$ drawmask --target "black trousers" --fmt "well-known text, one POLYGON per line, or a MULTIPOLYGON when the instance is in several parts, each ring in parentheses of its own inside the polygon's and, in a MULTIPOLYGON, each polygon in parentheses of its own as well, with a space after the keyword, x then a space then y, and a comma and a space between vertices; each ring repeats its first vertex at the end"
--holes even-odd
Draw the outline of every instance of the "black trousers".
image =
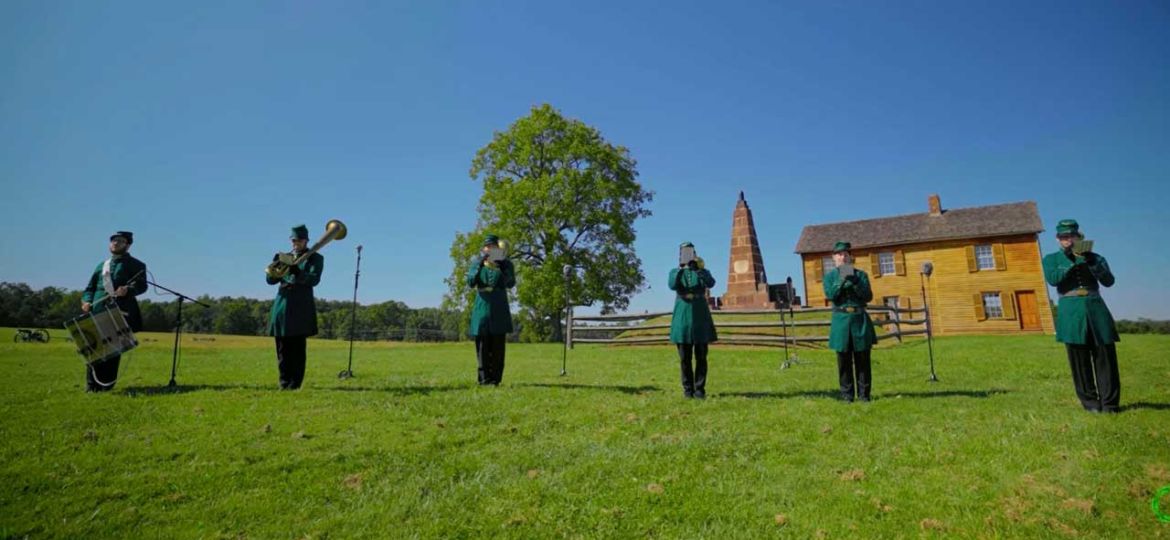
POLYGON ((870 399, 872 378, 870 349, 859 351, 854 350, 851 342, 848 352, 837 352, 837 359, 840 391, 842 399, 849 401, 854 400, 855 392, 857 397, 866 400, 870 399))
POLYGON ((505 363, 506 334, 491 335, 477 335, 475 340, 478 368, 478 384, 483 385, 499 385, 502 379, 505 363))
POLYGON ((113 389, 117 379, 120 362, 120 354, 104 361, 86 364, 86 392, 96 392, 109 391, 113 389))
POLYGON ((1120 408, 1120 385, 1118 363, 1115 344, 1097 345, 1090 331, 1084 345, 1066 344, 1066 350, 1072 374, 1075 391, 1085 410, 1100 410, 1108 412, 1118 412, 1120 408))
POLYGON ((708 368, 707 358, 709 345, 705 343, 678 343, 677 348, 680 361, 680 375, 684 394, 688 396, 699 395, 705 395, 705 386, 708 368), (692 368, 692 358, 695 360, 692 368))
POLYGON ((275 337, 276 350, 279 374, 280 389, 297 389, 302 386, 306 365, 306 336, 287 336, 283 337, 275 337))

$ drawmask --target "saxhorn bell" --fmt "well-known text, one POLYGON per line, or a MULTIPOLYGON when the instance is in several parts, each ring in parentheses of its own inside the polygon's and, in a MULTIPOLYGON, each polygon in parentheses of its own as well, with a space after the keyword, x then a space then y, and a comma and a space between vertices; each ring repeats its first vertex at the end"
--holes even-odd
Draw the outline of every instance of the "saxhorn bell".
POLYGON ((283 278, 288 272, 290 267, 296 266, 318 251, 331 241, 344 239, 347 235, 347 227, 340 221, 335 219, 328 222, 325 227, 326 231, 324 235, 305 252, 294 258, 292 253, 282 253, 278 254, 277 260, 273 261, 267 266, 265 271, 268 276, 275 279, 283 278))

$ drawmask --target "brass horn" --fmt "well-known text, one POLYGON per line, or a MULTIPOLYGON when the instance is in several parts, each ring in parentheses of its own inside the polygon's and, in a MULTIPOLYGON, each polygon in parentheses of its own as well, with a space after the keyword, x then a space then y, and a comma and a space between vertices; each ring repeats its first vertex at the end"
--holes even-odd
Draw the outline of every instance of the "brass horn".
POLYGON ((326 231, 324 235, 305 252, 294 258, 292 253, 281 253, 277 255, 277 260, 273 261, 267 266, 265 271, 268 276, 275 279, 283 278, 288 273, 290 266, 296 266, 318 251, 331 241, 344 239, 347 235, 347 227, 339 220, 334 219, 327 222, 325 227, 326 231))

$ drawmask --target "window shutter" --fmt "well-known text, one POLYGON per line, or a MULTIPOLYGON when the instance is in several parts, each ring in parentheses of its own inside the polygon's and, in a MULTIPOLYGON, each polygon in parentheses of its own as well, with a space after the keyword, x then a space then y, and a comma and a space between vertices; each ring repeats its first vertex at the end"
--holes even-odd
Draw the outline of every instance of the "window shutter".
POLYGON ((906 275, 906 266, 905 262, 904 253, 902 250, 897 250, 894 255, 895 259, 895 271, 896 275, 902 276, 906 275))
POLYGON ((814 273, 814 278, 816 282, 822 282, 824 273, 823 258, 817 257, 814 261, 813 269, 814 273))
POLYGON ((974 293, 973 298, 976 320, 979 321, 983 321, 987 319, 987 318, 983 303, 982 294, 980 293, 974 293))
POLYGON ((912 309, 912 300, 910 296, 905 296, 901 298, 899 306, 905 309, 912 309))
POLYGON ((1001 300, 1003 308, 1003 318, 1009 320, 1014 320, 1016 317, 1016 313, 1014 295, 1012 291, 1007 291, 1001 294, 1001 300))
POLYGON ((1006 259, 1004 247, 1002 243, 995 243, 992 247, 995 265, 997 271, 1002 271, 1006 270, 1006 259))
POLYGON ((878 252, 874 252, 870 254, 869 268, 870 266, 870 275, 874 277, 881 277, 880 260, 880 256, 878 252))
MULTIPOLYGON (((972 245, 965 248, 967 260, 968 268, 968 272, 978 272, 978 266, 975 253, 975 247, 972 245)), ((981 306, 981 300, 980 303, 981 306)))

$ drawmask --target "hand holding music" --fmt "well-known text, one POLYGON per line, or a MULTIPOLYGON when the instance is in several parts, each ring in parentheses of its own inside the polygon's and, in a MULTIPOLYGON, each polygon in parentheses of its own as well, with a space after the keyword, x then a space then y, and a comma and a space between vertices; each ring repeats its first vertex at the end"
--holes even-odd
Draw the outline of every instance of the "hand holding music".
POLYGON ((82 312, 84 313, 88 313, 90 312, 92 308, 92 304, 88 302, 82 302, 81 307, 82 312))
POLYGON ((1070 247, 1073 256, 1082 257, 1092 253, 1093 245, 1094 244, 1092 240, 1086 240, 1082 237, 1076 239, 1070 247))
POLYGON ((116 288, 114 292, 114 297, 126 297, 129 292, 128 286, 122 286, 116 288))

